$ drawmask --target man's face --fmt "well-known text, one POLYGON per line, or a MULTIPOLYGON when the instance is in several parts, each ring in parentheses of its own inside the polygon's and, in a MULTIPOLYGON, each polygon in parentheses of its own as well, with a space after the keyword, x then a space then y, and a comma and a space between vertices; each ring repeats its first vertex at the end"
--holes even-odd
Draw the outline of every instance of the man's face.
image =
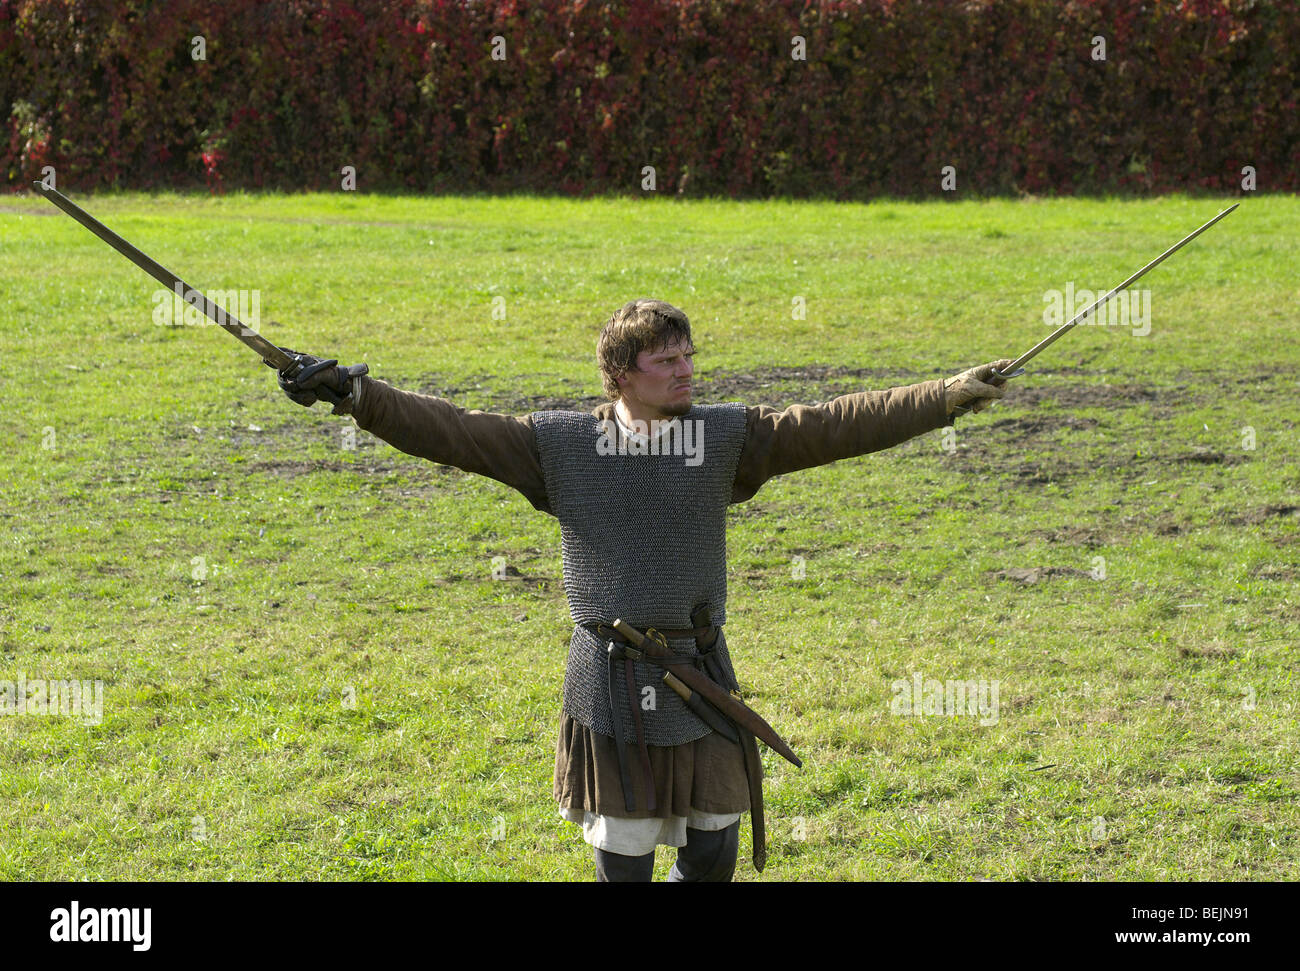
POLYGON ((622 395, 630 407, 637 406, 635 410, 654 413, 661 417, 671 417, 685 414, 690 409, 692 396, 691 383, 694 367, 692 360, 695 351, 692 345, 677 342, 657 350, 640 352, 636 361, 637 370, 630 370, 618 380, 622 395))

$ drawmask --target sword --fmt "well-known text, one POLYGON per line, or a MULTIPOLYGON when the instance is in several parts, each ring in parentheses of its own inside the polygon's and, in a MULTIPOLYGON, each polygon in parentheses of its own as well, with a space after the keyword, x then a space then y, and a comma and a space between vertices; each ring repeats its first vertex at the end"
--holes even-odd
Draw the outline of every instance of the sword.
MULTIPOLYGON (((170 290, 181 295, 188 304, 200 307, 209 318, 259 354, 267 365, 279 371, 288 371, 291 378, 300 365, 297 359, 244 324, 235 315, 211 300, 201 291, 191 287, 180 278, 89 214, 59 192, 36 180, 32 185, 37 192, 170 290)), ((327 388, 319 387, 312 390, 317 396, 336 405, 342 400, 327 388)))
MULTIPOLYGON (((1095 310, 1103 305, 1117 293, 1127 288, 1148 272, 1237 208, 1237 203, 1224 210, 1167 250, 1110 291, 1098 299, 1010 364, 1004 373, 994 369, 991 374, 995 378, 1009 379, 1025 373, 1023 365, 1057 340, 1095 310)), ((968 406, 957 406, 955 414, 965 414, 971 410, 968 406)))

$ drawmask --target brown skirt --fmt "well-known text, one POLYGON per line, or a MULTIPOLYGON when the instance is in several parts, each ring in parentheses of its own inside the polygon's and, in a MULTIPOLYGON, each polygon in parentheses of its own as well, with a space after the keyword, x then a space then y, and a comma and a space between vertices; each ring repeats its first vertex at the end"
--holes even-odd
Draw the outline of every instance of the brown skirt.
POLYGON ((691 808, 701 812, 723 814, 747 811, 750 807, 743 757, 740 747, 714 732, 696 741, 673 747, 647 746, 655 782, 657 810, 647 811, 639 750, 635 745, 624 745, 638 809, 630 813, 625 806, 615 739, 591 731, 562 711, 557 742, 553 793, 560 807, 626 818, 687 816, 691 808))

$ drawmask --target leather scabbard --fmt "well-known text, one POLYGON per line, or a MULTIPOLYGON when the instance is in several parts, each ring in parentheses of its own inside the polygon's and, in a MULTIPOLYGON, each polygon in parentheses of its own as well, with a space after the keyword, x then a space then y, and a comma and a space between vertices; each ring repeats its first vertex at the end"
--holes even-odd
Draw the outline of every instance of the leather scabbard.
POLYGON ((647 636, 620 619, 615 619, 610 626, 654 663, 669 665, 677 677, 740 727, 745 728, 797 767, 802 767, 802 762, 789 746, 766 721, 735 695, 693 665, 693 657, 676 654, 663 644, 647 636))
MULTIPOLYGON (((752 862, 757 872, 761 873, 765 866, 767 856, 765 826, 765 813, 762 786, 763 773, 761 760, 755 736, 743 727, 732 721, 743 756, 749 792, 752 836, 752 862)), ((711 637, 696 637, 697 649, 707 657, 705 663, 711 676, 725 688, 738 691, 738 686, 731 680, 724 677, 725 672, 712 649, 717 637, 716 629, 711 637)), ((711 628, 711 612, 708 604, 701 604, 691 614, 691 623, 697 627, 711 628)))
POLYGON ((752 861, 757 872, 762 872, 766 862, 765 814, 762 788, 763 770, 756 739, 753 734, 742 728, 736 727, 740 737, 740 745, 743 753, 749 790, 753 848, 752 861))
POLYGON ((615 663, 624 656, 614 641, 610 641, 607 646, 608 682, 608 695, 615 740, 615 745, 626 809, 633 813, 637 808, 632 780, 627 761, 621 713, 619 710, 615 663))
POLYGON ((646 791, 647 810, 655 811, 657 807, 654 777, 646 743, 643 723, 636 695, 635 673, 632 658, 624 656, 625 676, 630 710, 634 723, 637 748, 639 753, 646 791))

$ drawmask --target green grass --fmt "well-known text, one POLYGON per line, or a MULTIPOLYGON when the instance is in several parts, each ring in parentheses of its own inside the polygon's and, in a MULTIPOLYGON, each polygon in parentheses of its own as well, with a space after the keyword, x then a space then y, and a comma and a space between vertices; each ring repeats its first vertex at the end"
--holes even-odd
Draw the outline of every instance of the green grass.
MULTIPOLYGON (((503 485, 409 458, 362 432, 345 448, 346 421, 290 404, 252 355, 212 328, 153 324, 153 282, 43 200, 16 196, 0 203, 0 431, 7 451, 0 472, 0 678, 103 679, 103 723, 31 715, 0 718, 0 877, 7 879, 591 879, 590 848, 554 808, 550 781, 568 627, 556 524, 503 485), (498 555, 524 579, 490 579, 498 555)), ((1081 326, 1048 351, 993 409, 888 451, 777 479, 730 514, 729 642, 747 693, 805 760, 800 771, 765 751, 771 879, 1293 880, 1297 873, 1296 660, 1300 445, 1297 441, 1296 198, 1258 197, 1150 274, 1152 332, 1081 326), (1000 718, 891 715, 892 681, 912 676, 1000 682, 1000 718), (1030 585, 997 574, 1025 566, 1059 569, 1030 585)), ((222 198, 128 194, 82 200, 93 213, 195 286, 261 289, 262 333, 283 345, 358 363, 397 386, 445 394, 461 405, 524 413, 537 400, 598 395, 593 342, 608 313, 632 297, 658 296, 692 317, 702 399, 780 405, 923 380, 1023 350, 1044 336, 1044 290, 1112 286, 1219 210, 1212 199, 838 204, 232 195, 222 198), (792 320, 793 297, 807 299, 807 319, 792 320)))

